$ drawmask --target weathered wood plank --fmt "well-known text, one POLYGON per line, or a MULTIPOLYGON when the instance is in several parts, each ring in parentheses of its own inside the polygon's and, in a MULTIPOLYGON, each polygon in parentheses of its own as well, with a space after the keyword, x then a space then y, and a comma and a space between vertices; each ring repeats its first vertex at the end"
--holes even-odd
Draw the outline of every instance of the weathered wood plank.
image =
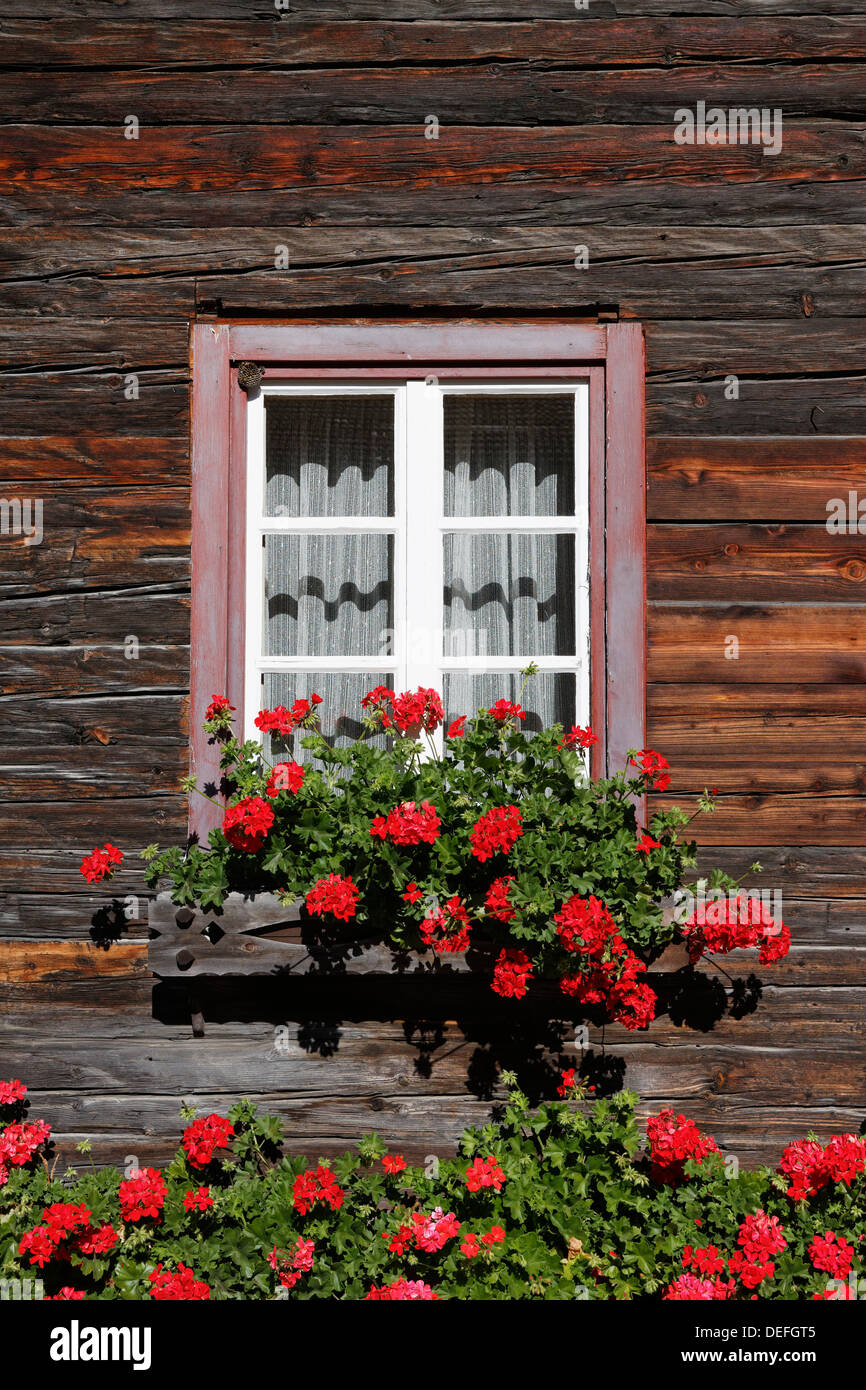
POLYGON ((699 718, 683 719, 656 720, 652 727, 652 745, 664 749, 674 771, 676 789, 698 793, 708 786, 717 785, 721 794, 775 791, 821 792, 863 796, 866 791, 866 739, 860 719, 852 717, 785 719, 783 727, 771 726, 757 730, 754 722, 699 718))
MULTIPOLYGON (((740 399, 725 398, 725 365, 718 362, 716 376, 711 379, 694 379, 689 383, 649 380, 647 384, 647 435, 751 435, 758 436, 801 435, 866 435, 866 407, 861 376, 821 377, 820 372, 807 376, 783 376, 740 380, 740 399)), ((780 325, 780 339, 786 332, 780 325)))
POLYGON ((124 125, 74 128, 24 124, 6 126, 0 153, 0 168, 20 209, 62 205, 86 182, 88 199, 136 190, 146 179, 150 195, 160 188, 218 191, 303 187, 313 181, 320 185, 401 183, 407 187, 453 186, 524 179, 577 181, 597 185, 629 179, 714 180, 722 182, 844 182, 862 178, 866 165, 862 126, 859 122, 795 121, 786 123, 783 149, 769 160, 759 145, 675 146, 670 123, 642 126, 602 125, 581 128, 578 143, 574 131, 560 126, 448 128, 437 140, 425 139, 422 112, 417 123, 342 127, 319 125, 286 128, 277 142, 268 127, 249 123, 240 133, 188 124, 147 130, 147 139, 124 140, 124 125))
POLYGON ((188 749, 155 736, 146 746, 103 746, 99 740, 82 747, 66 747, 59 756, 58 749, 44 746, 19 746, 5 753, 3 765, 4 797, 10 802, 53 802, 59 797, 73 797, 84 803, 94 799, 180 793, 180 780, 188 773, 188 749))
POLYGON ((47 647, 29 646, 4 647, 0 678, 0 696, 52 696, 81 697, 93 694, 103 696, 110 693, 141 697, 170 690, 182 694, 188 691, 189 647, 141 645, 135 657, 127 656, 125 646, 126 633, 118 633, 115 644, 47 647))
POLYGON ((721 725, 733 721, 746 732, 788 727, 791 721, 832 719, 841 715, 853 720, 866 717, 866 686, 838 684, 819 685, 795 684, 751 685, 745 681, 734 685, 715 684, 701 681, 699 693, 693 683, 650 683, 647 690, 647 709, 650 722, 678 720, 682 726, 695 719, 716 719, 721 725))
POLYGON ((147 945, 130 943, 116 943, 109 952, 92 943, 78 942, 73 943, 44 941, 38 944, 5 940, 0 945, 0 979, 4 984, 23 983, 69 978, 114 977, 127 977, 132 973, 143 977, 147 971, 147 945))
MULTIPOLYGON (((702 816, 693 829, 704 847, 741 844, 747 826, 751 836, 760 844, 844 845, 861 846, 866 844, 866 797, 813 793, 757 793, 749 795, 726 795, 719 798, 715 812, 710 816, 702 816)), ((666 795, 649 799, 650 815, 657 809, 669 808, 684 799, 666 795)))
MULTIPOLYGON (((107 635, 116 635, 118 643, 134 633, 140 644, 187 646, 190 633, 188 583, 176 585, 131 586, 122 590, 100 589, 84 592, 69 591, 4 599, 0 609, 0 646, 79 646, 104 641, 107 635)), ((0 743, 4 742, 4 729, 0 726, 0 743)))
POLYGON ((866 680, 866 633, 857 608, 847 604, 822 606, 796 603, 788 605, 751 605, 701 607, 651 603, 648 610, 648 681, 660 683, 695 682, 695 702, 700 702, 702 682, 763 685, 789 681, 795 671, 800 685, 832 683, 845 687, 866 680))
MULTIPOLYGON (((543 180, 529 172, 508 182, 472 182, 465 184, 395 182, 385 186, 352 182, 320 184, 311 180, 295 189, 290 200, 282 187, 248 188, 238 184, 227 199, 223 191, 206 188, 126 188, 114 191, 107 184, 95 195, 82 180, 69 182, 63 194, 63 219, 65 226, 101 224, 139 230, 144 226, 250 227, 348 224, 429 228, 438 223, 453 225, 467 219, 467 197, 472 226, 499 228, 505 225, 562 225, 583 228, 595 224, 669 225, 676 222, 735 227, 747 225, 788 228, 794 222, 861 224, 863 211, 850 182, 727 182, 722 179, 624 178, 616 183, 569 183, 564 176, 543 180)), ((56 227, 55 194, 30 189, 26 203, 0 188, 0 221, 16 226, 56 227)))
MULTIPOLYGON (((19 371, 37 368, 57 369, 85 366, 107 371, 130 373, 167 364, 182 364, 188 355, 189 319, 163 318, 154 320, 122 316, 93 319, 64 318, 60 327, 55 321, 17 315, 11 318, 0 317, 0 367, 8 371, 19 371)), ((190 291, 188 315, 193 313, 193 296, 190 291)))
POLYGON ((9 596, 55 591, 60 587, 109 588, 124 585, 189 581, 189 493, 187 487, 148 487, 80 488, 39 484, 43 535, 36 544, 30 535, 8 536, 0 551, 0 595, 9 596))
POLYGON ((51 436, 0 436, 0 462, 7 494, 16 484, 25 484, 32 489, 36 483, 52 484, 65 483, 96 487, 136 485, 144 487, 189 486, 189 464, 188 441, 179 437, 124 437, 117 435, 102 437, 85 434, 74 436, 60 434, 51 436))
POLYGON ((145 369, 131 374, 138 378, 138 399, 126 394, 135 388, 135 383, 127 380, 130 373, 92 372, 84 370, 30 372, 3 375, 3 431, 8 435, 43 437, 67 432, 152 438, 154 434, 180 437, 187 441, 189 428, 189 387, 187 366, 174 370, 145 369))
POLYGON ((678 526, 654 523, 647 527, 647 588, 649 601, 660 600, 719 602, 848 602, 862 605, 866 591, 866 535, 829 535, 826 526, 781 523, 766 525, 734 523, 678 526))
POLYGON ((657 438, 648 440, 647 472, 648 476, 647 515, 653 521, 772 520, 826 522, 831 498, 848 498, 849 490, 860 488, 866 466, 866 438, 815 437, 810 438, 657 438))
POLYGON ((5 750, 41 745, 55 750, 55 757, 60 749, 98 746, 148 749, 158 739, 167 747, 177 746, 186 749, 188 742, 188 700, 181 694, 151 694, 144 698, 96 697, 81 699, 60 697, 41 699, 9 697, 3 701, 0 729, 0 746, 5 750))
POLYGON ((178 793, 165 793, 160 795, 111 798, 95 797, 87 803, 88 817, 83 816, 80 801, 55 799, 50 802, 15 802, 0 810, 0 831, 9 846, 52 850, 77 849, 85 854, 95 842, 103 843, 107 838, 135 852, 152 842, 185 843, 187 829, 187 797, 178 793))
POLYGON ((111 126, 119 109, 134 113, 151 130, 171 125, 248 126, 252 109, 257 123, 281 127, 318 124, 353 125, 424 122, 418 99, 423 91, 425 111, 437 113, 442 140, 445 126, 492 125, 506 111, 509 125, 644 125, 671 123, 674 110, 706 99, 710 85, 715 106, 784 109, 784 122, 813 118, 862 118, 866 112, 861 70, 853 63, 749 63, 679 64, 669 67, 587 69, 581 61, 577 70, 560 63, 545 70, 537 54, 525 61, 449 63, 408 67, 382 66, 382 54, 364 66, 305 67, 292 75, 291 102, 286 99, 287 67, 257 71, 239 48, 235 52, 243 67, 189 66, 180 71, 100 70, 15 70, 4 73, 4 123, 50 123, 59 128, 76 125, 111 126))
POLYGON ((312 7, 311 19, 299 18, 295 4, 287 22, 267 23, 243 18, 245 7, 235 3, 231 21, 214 16, 218 5, 209 6, 205 44, 200 19, 177 17, 170 20, 106 19, 100 11, 98 25, 61 17, 41 29, 12 17, 13 0, 0 27, 0 68, 103 67, 119 69, 141 67, 212 67, 241 58, 246 65, 287 68, 317 64, 358 64, 494 60, 599 66, 678 64, 692 60, 774 60, 782 50, 788 59, 866 58, 863 17, 852 7, 844 17, 830 18, 830 7, 823 5, 821 17, 793 18, 797 6, 787 5, 785 19, 764 17, 767 7, 731 18, 720 9, 699 19, 700 3, 677 17, 610 19, 592 14, 568 16, 563 5, 550 4, 551 19, 539 13, 546 7, 534 3, 532 22, 526 22, 526 7, 512 6, 521 22, 503 23, 489 15, 506 12, 508 5, 485 7, 484 24, 462 17, 459 22, 442 22, 448 7, 429 4, 430 21, 385 22, 370 13, 363 22, 315 19, 322 7, 312 7))

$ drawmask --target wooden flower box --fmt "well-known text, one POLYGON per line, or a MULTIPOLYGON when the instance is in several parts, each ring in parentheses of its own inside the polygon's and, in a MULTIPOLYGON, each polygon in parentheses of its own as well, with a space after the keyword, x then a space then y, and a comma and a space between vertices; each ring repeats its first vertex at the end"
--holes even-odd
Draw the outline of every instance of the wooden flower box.
MULTIPOLYGON (((311 975, 389 976, 415 974, 467 975, 479 969, 490 975, 497 945, 480 942, 467 952, 443 956, 431 950, 399 950, 373 937, 324 941, 317 926, 315 940, 310 937, 301 899, 286 906, 270 893, 246 897, 238 893, 229 894, 218 913, 177 906, 165 892, 149 903, 148 920, 151 933, 147 958, 151 972, 161 980, 190 982, 222 977, 281 977, 311 975)), ((654 975, 672 975, 689 964, 685 947, 680 942, 668 947, 649 967, 654 975)), ((198 1035, 204 1030, 199 992, 192 986, 189 992, 193 1031, 198 1035)))

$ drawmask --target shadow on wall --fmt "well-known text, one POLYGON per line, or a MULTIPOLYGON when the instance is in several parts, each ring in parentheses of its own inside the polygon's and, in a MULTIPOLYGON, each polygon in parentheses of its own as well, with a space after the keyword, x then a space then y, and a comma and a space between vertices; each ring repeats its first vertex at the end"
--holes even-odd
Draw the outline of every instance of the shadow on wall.
MULTIPOLYGON (((369 1040, 371 1080, 375 1089, 373 1055, 412 1053, 412 1069, 420 1084, 447 1072, 447 1092, 453 1095, 455 1075, 460 1089, 482 1100, 493 1101, 501 1090, 501 1071, 511 1071, 533 1104, 556 1097, 563 1069, 574 1068, 599 1097, 620 1090, 627 1084, 625 1057, 617 1053, 623 1030, 617 1028, 617 1041, 605 1041, 601 1020, 584 1011, 568 1011, 557 988, 541 985, 520 1002, 498 999, 483 979, 462 975, 443 978, 439 977, 337 977, 198 978, 191 982, 159 981, 153 991, 153 1019, 172 1026, 199 1020, 198 1026, 271 1023, 278 1052, 283 1038, 291 1038, 291 1048, 325 1060, 338 1056, 347 1031, 385 1025, 385 1030, 369 1040), (597 1036, 591 1046, 587 1024, 597 1036)), ((757 1008, 763 989, 756 975, 723 981, 716 976, 686 967, 669 974, 650 973, 650 981, 659 998, 658 1017, 666 1015, 676 1027, 707 1033, 726 1015, 740 1019, 757 1008)), ((628 1034, 629 1042, 652 1041, 652 1032, 628 1034)), ((198 1045, 191 1032, 189 1046, 198 1045)))

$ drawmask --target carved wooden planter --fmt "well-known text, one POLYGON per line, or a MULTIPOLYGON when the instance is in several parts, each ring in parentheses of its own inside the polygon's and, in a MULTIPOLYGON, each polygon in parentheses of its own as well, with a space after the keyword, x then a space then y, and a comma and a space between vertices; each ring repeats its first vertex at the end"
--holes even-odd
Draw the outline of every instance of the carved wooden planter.
MULTIPOLYGON (((301 899, 285 907, 270 893, 248 898, 235 892, 229 895, 218 913, 177 906, 165 892, 149 904, 148 919, 151 935, 147 957, 151 973, 163 980, 188 982, 193 1033, 203 1034, 203 1015, 194 981, 222 977, 283 977, 307 975, 349 975, 466 974, 481 968, 489 974, 498 947, 481 942, 467 952, 442 956, 432 951, 399 951, 378 939, 311 940, 301 899)), ((688 965, 688 957, 683 944, 670 945, 649 967, 653 974, 671 975, 688 965)))

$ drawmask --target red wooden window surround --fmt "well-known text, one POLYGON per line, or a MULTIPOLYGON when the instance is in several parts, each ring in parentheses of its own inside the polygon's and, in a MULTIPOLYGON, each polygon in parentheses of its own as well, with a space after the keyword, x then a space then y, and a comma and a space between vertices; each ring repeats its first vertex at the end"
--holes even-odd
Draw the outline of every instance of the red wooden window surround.
MULTIPOLYGON (((238 383, 238 363, 257 363, 268 381, 368 377, 510 378, 585 379, 590 385, 590 542, 591 722, 601 741, 593 751, 593 774, 621 769, 627 748, 644 746, 646 621, 644 389, 644 345, 641 325, 497 321, 329 321, 260 324, 211 322, 192 326, 192 478, 191 771, 201 787, 219 780, 218 752, 200 728, 211 695, 226 693, 243 720, 245 589, 245 456, 247 395, 238 383)), ((217 807, 194 793, 190 801, 190 832, 203 838, 220 819, 217 807)))

